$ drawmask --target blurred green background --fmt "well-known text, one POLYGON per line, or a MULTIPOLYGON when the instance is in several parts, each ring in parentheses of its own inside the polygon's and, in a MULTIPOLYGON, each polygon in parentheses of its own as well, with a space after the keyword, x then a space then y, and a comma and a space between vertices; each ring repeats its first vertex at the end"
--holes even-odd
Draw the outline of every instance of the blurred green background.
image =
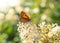
POLYGON ((56 24, 60 25, 60 0, 0 0, 0 43, 21 43, 21 41, 19 37, 19 34, 17 30, 18 29, 17 25, 19 21, 18 22, 19 18, 20 12, 23 10, 28 13, 30 13, 30 17, 32 21, 31 22, 35 24, 39 24, 40 22, 44 22, 44 21, 48 23, 58 23, 56 24))

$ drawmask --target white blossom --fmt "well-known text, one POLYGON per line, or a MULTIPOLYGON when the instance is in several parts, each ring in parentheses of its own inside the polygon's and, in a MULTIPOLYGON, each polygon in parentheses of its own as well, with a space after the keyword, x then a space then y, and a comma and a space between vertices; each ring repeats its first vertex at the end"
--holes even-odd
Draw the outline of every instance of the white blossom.
POLYGON ((0 20, 3 20, 5 17, 6 16, 2 13, 0 13, 0 20))
POLYGON ((18 31, 21 33, 19 34, 22 40, 26 40, 22 42, 25 42, 23 43, 27 42, 31 42, 36 41, 40 38, 40 34, 38 30, 37 29, 36 25, 32 25, 31 23, 21 23, 17 26, 19 26, 18 31))
POLYGON ((39 8, 35 8, 31 11, 33 11, 33 13, 38 13, 39 12, 39 8))

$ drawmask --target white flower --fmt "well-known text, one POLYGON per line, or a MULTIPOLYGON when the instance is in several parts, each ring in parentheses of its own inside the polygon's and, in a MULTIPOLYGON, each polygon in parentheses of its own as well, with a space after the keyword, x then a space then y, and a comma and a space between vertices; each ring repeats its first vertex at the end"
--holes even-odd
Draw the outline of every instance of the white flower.
POLYGON ((0 11, 5 12, 7 12, 8 8, 9 10, 8 1, 6 0, 0 0, 0 11))
POLYGON ((28 31, 26 30, 21 29, 20 35, 21 39, 25 39, 27 35, 28 31))
POLYGON ((8 4, 11 8, 12 7, 20 5, 20 2, 23 2, 20 0, 8 0, 8 4))
POLYGON ((23 7, 17 6, 16 5, 15 9, 18 13, 22 13, 20 12, 24 10, 24 8, 23 7))
POLYGON ((43 7, 47 6, 46 5, 46 0, 41 0, 40 6, 43 7))
POLYGON ((57 27, 54 27, 51 31, 55 33, 56 32, 58 31, 56 30, 60 30, 60 26, 55 26, 57 27))
POLYGON ((0 13, 0 20, 3 20, 5 16, 3 13, 0 13))
POLYGON ((23 41, 23 43, 26 43, 36 41, 40 38, 40 34, 38 30, 37 31, 37 26, 30 23, 19 23, 18 27, 19 25, 18 30, 18 32, 21 34, 19 34, 21 38, 23 41), (25 40, 25 41, 24 42, 24 40, 25 40))
POLYGON ((17 20, 18 16, 14 14, 16 13, 15 12, 14 9, 10 9, 7 15, 6 16, 6 20, 11 20, 12 21, 17 20))
POLYGON ((42 15, 41 18, 41 20, 46 20, 47 16, 46 15, 42 15))
MULTIPOLYGON (((48 41, 45 39, 47 37, 48 40, 50 38, 52 39, 53 38, 53 39, 56 39, 58 37, 57 31, 60 32, 59 30, 60 30, 60 26, 58 26, 57 24, 52 24, 51 26, 50 24, 47 24, 45 22, 40 23, 38 27, 35 25, 30 23, 21 23, 20 21, 18 26, 18 31, 20 34, 19 34, 23 42, 23 43, 34 43, 35 42, 35 43, 42 43, 45 40, 45 41, 48 41), (40 28, 40 30, 37 29, 40 28), (48 30, 50 28, 50 30, 48 30), (39 42, 40 40, 41 42, 39 42), (48 27, 50 27, 48 28, 48 27), (40 26, 40 27, 39 26, 40 26), (42 26, 42 27, 41 26, 42 26), (55 26, 55 27, 54 26, 55 26), (54 28, 53 27, 54 27, 54 28), (56 38, 55 37, 56 37, 56 38), (42 41, 41 41, 42 40, 42 41)), ((55 41, 55 40, 54 40, 55 41)))
POLYGON ((25 12, 29 12, 30 10, 29 6, 28 8, 27 6, 24 10, 25 12))
POLYGON ((52 10, 54 8, 54 4, 53 3, 49 3, 49 6, 52 10))
POLYGON ((39 12, 39 8, 34 8, 33 11, 33 13, 38 13, 39 12))
POLYGON ((50 38, 53 36, 53 32, 49 32, 48 35, 49 39, 50 38))
POLYGON ((43 23, 39 23, 38 26, 42 27, 47 25, 44 25, 47 23, 45 22, 41 22, 43 23))

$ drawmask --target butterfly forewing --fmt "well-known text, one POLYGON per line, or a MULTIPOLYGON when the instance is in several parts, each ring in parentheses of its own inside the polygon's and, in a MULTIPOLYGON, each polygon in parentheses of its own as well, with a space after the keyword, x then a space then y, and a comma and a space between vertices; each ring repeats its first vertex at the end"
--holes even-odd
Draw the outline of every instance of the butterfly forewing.
POLYGON ((22 11, 20 15, 20 22, 24 22, 23 23, 30 21, 30 17, 24 12, 22 11))

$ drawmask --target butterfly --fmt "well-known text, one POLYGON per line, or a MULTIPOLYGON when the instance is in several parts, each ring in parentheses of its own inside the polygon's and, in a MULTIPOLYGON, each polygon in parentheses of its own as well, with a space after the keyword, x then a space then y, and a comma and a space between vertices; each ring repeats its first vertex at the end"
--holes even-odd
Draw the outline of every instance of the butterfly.
POLYGON ((28 14, 23 11, 21 11, 20 18, 20 22, 21 22, 25 23, 30 21, 31 20, 29 16, 30 15, 26 15, 28 14))

